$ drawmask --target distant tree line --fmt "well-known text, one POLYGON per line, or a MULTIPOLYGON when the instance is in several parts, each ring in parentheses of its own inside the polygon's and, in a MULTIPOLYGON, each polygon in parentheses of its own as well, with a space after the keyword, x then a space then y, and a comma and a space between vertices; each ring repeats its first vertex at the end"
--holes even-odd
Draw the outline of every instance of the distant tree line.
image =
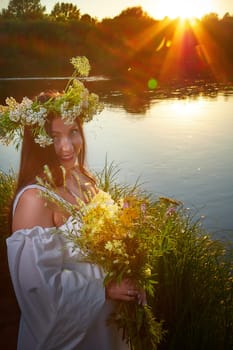
POLYGON ((172 79, 196 79, 233 80, 233 17, 228 13, 221 19, 214 13, 209 14, 194 23, 187 21, 182 23, 178 18, 173 20, 166 18, 162 20, 157 20, 151 17, 140 7, 127 8, 113 18, 105 18, 99 21, 88 14, 81 14, 77 6, 71 3, 57 2, 54 6, 50 14, 45 13, 46 8, 41 5, 40 0, 10 0, 8 7, 0 12, 0 76, 4 77, 23 76, 36 76, 45 75, 49 76, 68 75, 73 71, 68 59, 74 56, 83 55, 88 57, 93 68, 91 73, 133 79, 144 79, 150 77, 166 81, 172 79))

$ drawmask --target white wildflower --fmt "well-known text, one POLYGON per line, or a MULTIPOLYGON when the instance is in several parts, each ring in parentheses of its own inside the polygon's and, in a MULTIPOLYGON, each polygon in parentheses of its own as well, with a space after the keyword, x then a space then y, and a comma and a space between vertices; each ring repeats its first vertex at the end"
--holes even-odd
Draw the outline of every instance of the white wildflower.
POLYGON ((43 107, 40 107, 39 111, 37 113, 37 121, 40 126, 43 126, 45 123, 47 115, 47 109, 43 107))
POLYGON ((9 119, 14 122, 18 122, 20 119, 21 115, 19 110, 17 109, 13 110, 10 110, 9 115, 9 119))
POLYGON ((65 124, 72 124, 77 117, 81 114, 82 110, 81 105, 75 105, 71 108, 69 108, 69 104, 68 102, 64 102, 60 107, 60 111, 62 119, 64 120, 65 124))
POLYGON ((71 58, 70 62, 74 67, 76 71, 81 75, 79 76, 88 76, 91 68, 89 62, 89 60, 84 56, 77 56, 79 57, 75 57, 71 58))
POLYGON ((45 147, 50 145, 53 144, 53 140, 47 135, 43 134, 38 134, 36 138, 35 136, 35 143, 39 144, 41 147, 45 147))
POLYGON ((20 105, 21 108, 27 110, 27 109, 31 109, 33 103, 34 102, 27 97, 24 97, 20 105))

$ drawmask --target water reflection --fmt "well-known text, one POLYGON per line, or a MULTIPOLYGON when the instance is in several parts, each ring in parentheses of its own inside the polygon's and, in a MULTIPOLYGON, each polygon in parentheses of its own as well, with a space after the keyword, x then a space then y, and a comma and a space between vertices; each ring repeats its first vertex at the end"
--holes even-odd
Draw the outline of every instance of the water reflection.
POLYGON ((179 122, 186 123, 193 119, 192 118, 197 116, 204 110, 205 106, 208 102, 208 100, 202 96, 202 97, 190 99, 191 98, 170 100, 169 106, 167 106, 168 112, 169 110, 171 114, 176 120, 176 122, 179 122))
MULTIPOLYGON (((158 100, 172 99, 177 100, 182 100, 195 101, 201 96, 208 98, 217 98, 218 95, 222 95, 227 99, 233 92, 233 83, 224 84, 202 81, 187 81, 179 82, 171 81, 169 85, 158 85, 156 89, 152 90, 148 89, 147 81, 133 82, 129 80, 113 79, 107 79, 103 77, 90 77, 85 81, 85 85, 92 91, 98 94, 102 100, 110 107, 118 107, 123 108, 128 114, 146 115, 147 111, 151 108, 151 104, 158 100)), ((13 96, 19 101, 25 96, 32 98, 42 91, 49 89, 63 90, 69 77, 52 77, 50 78, 45 78, 7 79, 0 79, 0 103, 4 104, 6 97, 13 96)), ((188 104, 184 105, 188 110, 188 104)))
POLYGON ((179 83, 175 82, 171 82, 170 85, 162 85, 153 90, 149 90, 147 86, 147 82, 142 82, 139 84, 133 84, 129 81, 115 80, 99 82, 98 85, 93 82, 92 89, 99 94, 106 103, 113 107, 123 107, 128 114, 145 114, 151 108, 151 104, 158 100, 158 101, 167 99, 195 101, 201 96, 209 99, 217 98, 218 95, 224 95, 227 99, 233 92, 233 84, 229 83, 224 85, 215 83, 200 81, 192 81, 179 83), (111 96, 109 93, 111 91, 111 96))

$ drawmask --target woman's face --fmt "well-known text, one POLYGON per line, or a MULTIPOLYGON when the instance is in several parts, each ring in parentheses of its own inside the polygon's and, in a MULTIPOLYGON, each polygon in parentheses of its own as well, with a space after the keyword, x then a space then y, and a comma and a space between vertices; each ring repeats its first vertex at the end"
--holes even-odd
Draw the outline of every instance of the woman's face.
POLYGON ((72 124, 65 124, 61 118, 56 118, 52 120, 51 127, 51 136, 53 139, 55 152, 61 165, 67 170, 74 168, 78 163, 78 156, 83 146, 83 142, 79 127, 76 121, 72 124))

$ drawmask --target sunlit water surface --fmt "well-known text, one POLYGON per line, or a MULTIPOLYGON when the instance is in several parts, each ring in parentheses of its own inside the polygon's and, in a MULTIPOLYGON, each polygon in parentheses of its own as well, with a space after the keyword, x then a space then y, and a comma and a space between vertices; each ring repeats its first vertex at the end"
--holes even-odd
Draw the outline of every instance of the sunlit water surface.
MULTIPOLYGON (((158 98, 154 95, 142 106, 138 108, 132 108, 129 103, 125 106, 125 100, 135 98, 132 94, 123 98, 120 91, 110 91, 102 94, 106 104, 104 111, 92 121, 85 125, 88 152, 87 156, 89 168, 95 171, 102 170, 107 156, 109 164, 112 161, 120 167, 119 182, 128 183, 134 183, 139 178, 143 188, 156 196, 168 196, 182 201, 185 207, 191 208, 196 214, 197 218, 202 217, 203 224, 216 238, 223 238, 227 237, 233 240, 233 163, 232 159, 233 143, 233 94, 224 94, 220 92, 213 97, 199 94, 199 96, 182 98, 176 97, 158 98), (114 98, 120 102, 114 103, 114 98)), ((0 148, 0 168, 5 171, 12 167, 17 170, 19 159, 19 155, 12 146, 0 148)))

